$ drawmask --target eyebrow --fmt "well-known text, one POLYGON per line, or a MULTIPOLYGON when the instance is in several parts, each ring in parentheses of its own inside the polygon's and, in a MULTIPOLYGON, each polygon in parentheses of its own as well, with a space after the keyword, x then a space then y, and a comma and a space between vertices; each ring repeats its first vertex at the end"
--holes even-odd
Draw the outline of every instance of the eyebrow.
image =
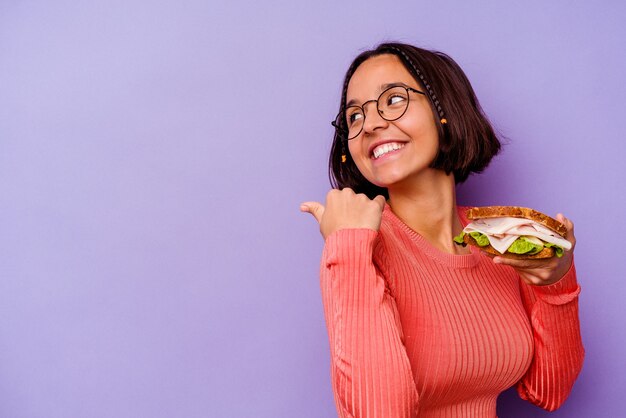
MULTIPOLYGON (((379 91, 382 92, 388 89, 393 87, 397 87, 414 88, 414 87, 408 85, 402 82, 391 82, 393 83, 388 83, 384 84, 379 87, 379 91)), ((353 99, 347 102, 345 107, 349 107, 354 105, 358 102, 354 99, 353 99)))

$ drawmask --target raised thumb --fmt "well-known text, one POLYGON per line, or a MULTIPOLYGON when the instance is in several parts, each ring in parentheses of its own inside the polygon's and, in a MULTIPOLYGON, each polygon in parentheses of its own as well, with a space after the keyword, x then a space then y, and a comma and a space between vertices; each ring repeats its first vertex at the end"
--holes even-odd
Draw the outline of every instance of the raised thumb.
POLYGON ((325 207, 321 203, 317 202, 305 202, 300 205, 300 210, 303 212, 307 212, 314 216, 318 223, 321 223, 321 220, 324 213, 325 207))

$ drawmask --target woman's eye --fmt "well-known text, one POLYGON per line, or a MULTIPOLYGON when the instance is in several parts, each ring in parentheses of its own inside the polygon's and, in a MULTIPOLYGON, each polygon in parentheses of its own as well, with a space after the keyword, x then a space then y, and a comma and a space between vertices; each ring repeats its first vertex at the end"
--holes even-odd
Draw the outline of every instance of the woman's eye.
POLYGON ((387 100, 387 105, 392 105, 400 103, 406 100, 406 97, 405 97, 401 95, 391 95, 387 100))
POLYGON ((349 125, 352 125, 362 118, 364 116, 359 112, 356 112, 349 114, 347 119, 349 125))

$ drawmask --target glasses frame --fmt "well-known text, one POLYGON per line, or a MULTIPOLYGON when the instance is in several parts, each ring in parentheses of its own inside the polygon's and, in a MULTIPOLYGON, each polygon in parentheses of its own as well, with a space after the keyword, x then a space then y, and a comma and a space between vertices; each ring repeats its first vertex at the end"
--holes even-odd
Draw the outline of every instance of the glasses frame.
POLYGON ((340 137, 345 140, 351 140, 359 136, 363 130, 366 116, 365 107, 368 103, 376 102, 376 109, 380 117, 387 121, 394 121, 400 119, 406 112, 408 110, 410 99, 409 99, 403 112, 398 116, 390 119, 385 117, 381 112, 380 107, 380 99, 391 89, 403 88, 406 92, 408 99, 410 91, 416 93, 426 96, 425 93, 414 88, 402 85, 394 85, 386 89, 379 95, 377 99, 368 100, 360 105, 343 106, 335 119, 331 123, 340 137), (351 137, 349 137, 349 130, 347 127, 347 123, 345 119, 345 111, 350 107, 357 107, 361 109, 363 116, 363 122, 359 131, 359 132, 351 137), (342 124, 345 128, 341 126, 342 124))

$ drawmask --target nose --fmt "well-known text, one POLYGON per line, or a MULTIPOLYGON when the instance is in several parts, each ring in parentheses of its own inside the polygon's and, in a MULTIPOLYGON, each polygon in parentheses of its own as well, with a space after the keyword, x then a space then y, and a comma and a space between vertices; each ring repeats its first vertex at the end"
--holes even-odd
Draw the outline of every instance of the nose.
POLYGON ((365 117, 363 123, 363 130, 366 134, 373 133, 375 129, 387 127, 388 123, 384 118, 382 118, 378 111, 377 102, 375 99, 370 101, 366 102, 362 105, 364 112, 365 117), (373 109, 370 105, 370 111, 365 111, 369 104, 373 104, 373 109))

